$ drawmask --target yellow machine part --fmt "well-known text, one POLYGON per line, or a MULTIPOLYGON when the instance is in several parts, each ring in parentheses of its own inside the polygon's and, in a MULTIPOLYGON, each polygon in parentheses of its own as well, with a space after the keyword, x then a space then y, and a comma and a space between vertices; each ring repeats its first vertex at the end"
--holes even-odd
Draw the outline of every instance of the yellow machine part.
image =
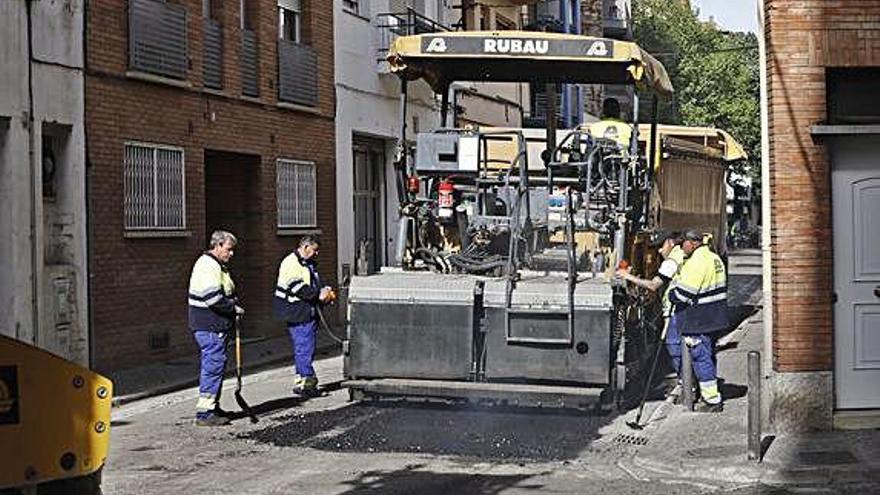
POLYGON ((99 470, 104 464, 109 447, 112 381, 74 363, 23 342, 0 336, 0 447, 0 489, 35 485, 49 481, 87 476, 99 470))

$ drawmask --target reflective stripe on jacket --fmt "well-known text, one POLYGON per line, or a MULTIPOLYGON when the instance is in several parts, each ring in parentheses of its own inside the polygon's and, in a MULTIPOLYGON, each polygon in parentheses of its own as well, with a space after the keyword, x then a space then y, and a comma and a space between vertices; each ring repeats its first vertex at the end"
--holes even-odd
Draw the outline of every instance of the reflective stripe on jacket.
POLYGON ((320 294, 319 281, 316 265, 313 261, 301 259, 298 253, 295 251, 284 258, 279 267, 278 276, 273 299, 273 304, 275 315, 278 319, 291 323, 302 323, 315 317, 314 307, 318 302, 318 298, 320 294))
POLYGON ((675 245, 668 256, 661 266, 662 269, 664 265, 669 266, 675 265, 675 269, 674 273, 670 274, 661 270, 661 275, 670 278, 662 295, 662 303, 664 314, 670 314, 671 306, 669 299, 669 294, 674 286, 679 277, 680 272, 685 260, 684 252, 679 245, 675 245))
POLYGON ((190 279, 188 299, 189 324, 190 330, 202 330, 225 331, 231 328, 235 313, 235 285, 226 266, 209 253, 205 253, 197 259, 194 265, 190 279))
POLYGON ((683 265, 669 295, 669 300, 676 307, 676 312, 681 314, 681 325, 680 330, 682 334, 707 334, 727 329, 729 325, 727 305, 727 284, 725 268, 721 258, 707 247, 703 245, 696 249, 683 265))

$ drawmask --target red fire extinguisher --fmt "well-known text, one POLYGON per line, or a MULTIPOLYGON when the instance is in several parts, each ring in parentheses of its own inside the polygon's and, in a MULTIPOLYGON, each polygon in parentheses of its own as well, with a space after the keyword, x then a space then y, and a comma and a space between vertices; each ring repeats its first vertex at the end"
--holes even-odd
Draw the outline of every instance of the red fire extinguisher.
POLYGON ((438 195, 439 216, 442 218, 448 218, 453 216, 454 194, 454 184, 447 179, 441 182, 438 187, 439 197, 438 195))
POLYGON ((418 194, 420 186, 419 181, 419 177, 415 175, 411 175, 407 177, 407 191, 413 194, 418 194))

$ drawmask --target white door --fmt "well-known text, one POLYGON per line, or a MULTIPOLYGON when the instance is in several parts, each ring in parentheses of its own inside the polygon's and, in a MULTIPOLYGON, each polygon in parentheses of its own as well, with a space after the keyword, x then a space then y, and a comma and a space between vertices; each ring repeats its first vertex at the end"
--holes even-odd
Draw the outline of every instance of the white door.
POLYGON ((835 141, 832 147, 832 189, 834 264, 834 287, 836 302, 834 306, 836 407, 840 409, 869 408, 880 408, 880 139, 872 136, 844 138, 835 141))

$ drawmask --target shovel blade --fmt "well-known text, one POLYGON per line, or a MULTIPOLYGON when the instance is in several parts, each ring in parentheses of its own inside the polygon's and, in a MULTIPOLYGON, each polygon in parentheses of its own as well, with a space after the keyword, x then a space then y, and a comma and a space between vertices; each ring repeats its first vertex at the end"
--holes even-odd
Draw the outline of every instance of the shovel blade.
POLYGON ((234 395, 236 402, 239 407, 250 419, 251 423, 256 423, 259 421, 252 409, 247 403, 241 394, 240 390, 236 390, 234 395))
POLYGON ((637 430, 643 430, 644 426, 640 424, 636 421, 628 421, 627 420, 626 425, 632 429, 637 430))

